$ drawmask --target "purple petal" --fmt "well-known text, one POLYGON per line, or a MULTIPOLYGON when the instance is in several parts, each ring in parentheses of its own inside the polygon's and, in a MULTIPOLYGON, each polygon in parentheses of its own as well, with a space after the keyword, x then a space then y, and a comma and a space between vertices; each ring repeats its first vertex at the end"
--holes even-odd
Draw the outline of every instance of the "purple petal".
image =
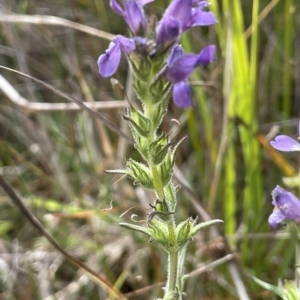
POLYGON ((180 35, 181 31, 181 25, 179 21, 172 17, 165 19, 164 22, 160 22, 157 28, 156 40, 157 44, 161 45, 168 41, 172 41, 176 39, 180 35))
POLYGON ((161 21, 163 22, 164 20, 169 18, 172 17, 177 20, 184 26, 185 23, 190 19, 193 1, 191 0, 173 0, 168 7, 165 12, 161 21))
POLYGON ((157 42, 160 44, 168 40, 172 40, 177 38, 184 28, 185 28, 191 17, 192 9, 192 0, 173 0, 168 7, 165 12, 157 28, 157 42))
POLYGON ((130 53, 134 51, 136 47, 134 40, 132 39, 127 38, 121 35, 117 35, 113 40, 114 43, 118 45, 119 45, 120 48, 127 53, 130 53))
POLYGON ((214 14, 211 12, 205 12, 198 8, 194 8, 192 12, 192 16, 190 21, 188 27, 201 26, 208 26, 217 23, 217 21, 214 14))
POLYGON ((198 55, 192 54, 187 54, 180 57, 180 58, 173 62, 173 64, 167 67, 166 73, 165 75, 167 80, 168 80, 173 83, 177 83, 181 81, 183 81, 192 73, 196 66, 196 64, 198 60, 198 55))
POLYGON ((133 33, 136 34, 141 26, 142 26, 145 30, 147 26, 147 22, 142 6, 138 4, 135 0, 126 0, 125 3, 125 13, 126 11, 125 20, 126 22, 133 33))
POLYGON ((215 45, 210 45, 208 46, 202 50, 198 56, 197 66, 202 65, 208 65, 208 64, 216 59, 215 56, 216 49, 215 45))
POLYGON ((183 55, 183 50, 181 46, 177 44, 178 45, 175 45, 172 49, 170 54, 167 60, 167 65, 170 66, 176 61, 183 55))
POLYGON ((270 216, 268 220, 269 223, 273 231, 276 231, 277 225, 281 223, 285 220, 285 216, 281 213, 281 211, 275 208, 273 212, 270 216))
POLYGON ((193 104, 191 97, 191 89, 189 85, 185 82, 180 82, 176 84, 175 84, 173 88, 173 100, 176 106, 182 108, 187 108, 194 105, 193 104))
POLYGON ((271 204, 276 205, 284 217, 288 220, 293 220, 298 223, 300 223, 300 200, 295 196, 291 193, 287 191, 279 186, 277 186, 272 192, 272 196, 273 200, 271 204))
POLYGON ((107 49, 105 53, 100 56, 98 60, 99 72, 103 77, 108 77, 114 74, 119 66, 121 54, 121 50, 119 45, 113 42, 111 42, 108 49, 107 49))
POLYGON ((149 3, 155 1, 153 0, 136 0, 136 1, 139 5, 143 6, 149 3))
POLYGON ((295 151, 300 151, 300 146, 299 142, 295 140, 288 136, 284 135, 280 135, 275 138, 275 141, 271 141, 270 143, 275 149, 286 152, 295 151))
POLYGON ((118 3, 117 0, 110 0, 110 5, 113 10, 118 14, 124 17, 125 17, 125 12, 118 3))

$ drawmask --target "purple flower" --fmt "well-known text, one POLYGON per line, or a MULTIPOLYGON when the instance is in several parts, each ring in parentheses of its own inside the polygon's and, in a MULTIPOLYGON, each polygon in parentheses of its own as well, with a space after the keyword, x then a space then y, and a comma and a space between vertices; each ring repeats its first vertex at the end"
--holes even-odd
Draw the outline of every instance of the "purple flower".
POLYGON ((177 106, 182 108, 186 108, 193 105, 191 97, 191 90, 190 86, 186 82, 187 78, 193 71, 197 66, 202 65, 206 65, 215 59, 215 46, 211 45, 202 50, 199 54, 184 54, 180 45, 174 46, 170 55, 167 61, 167 67, 165 73, 166 79, 174 84, 173 91, 173 101, 177 106))
POLYGON ((201 65, 206 65, 215 59, 215 46, 211 45, 205 48, 198 54, 182 54, 182 50, 181 46, 176 45, 173 49, 167 62, 167 67, 166 71, 165 76, 167 80, 173 83, 178 83, 178 82, 186 80, 188 76, 192 73, 195 68, 201 65))
POLYGON ((177 107, 182 108, 187 108, 191 106, 193 106, 193 104, 191 96, 191 87, 185 82, 178 82, 180 83, 176 83, 173 88, 173 101, 177 107))
POLYGON ((120 35, 117 35, 110 44, 109 47, 104 54, 101 55, 98 60, 99 72, 103 77, 108 77, 114 74, 119 66, 121 54, 121 50, 125 51, 126 53, 130 53, 134 51, 135 49, 135 44, 134 40, 130 39, 127 38, 120 35))
MULTIPOLYGON (((275 141, 271 141, 270 143, 275 149, 286 152, 296 151, 300 151, 300 143, 297 141, 286 135, 280 135, 275 138, 275 141)), ((299 121, 298 130, 298 134, 300 137, 300 123, 299 121)))
POLYGON ((136 34, 140 28, 141 27, 145 30, 147 26, 147 21, 146 17, 144 13, 143 6, 148 3, 154 1, 152 0, 124 0, 124 9, 118 4, 117 0, 110 0, 110 5, 115 12, 122 16, 125 20, 132 33, 136 34))
POLYGON ((274 211, 270 216, 268 220, 272 230, 276 231, 277 225, 281 223, 286 220, 292 220, 296 222, 296 223, 300 223, 300 200, 295 196, 291 193, 287 191, 279 186, 277 186, 272 192, 272 197, 273 199, 272 203, 275 207, 274 211))
POLYGON ((211 12, 207 12, 203 10, 208 5, 208 1, 182 0, 173 0, 168 7, 165 12, 157 28, 157 35, 156 40, 158 44, 163 44, 168 41, 172 41, 177 39, 180 35, 183 32, 194 26, 206 26, 211 25, 216 23, 215 16, 211 12))

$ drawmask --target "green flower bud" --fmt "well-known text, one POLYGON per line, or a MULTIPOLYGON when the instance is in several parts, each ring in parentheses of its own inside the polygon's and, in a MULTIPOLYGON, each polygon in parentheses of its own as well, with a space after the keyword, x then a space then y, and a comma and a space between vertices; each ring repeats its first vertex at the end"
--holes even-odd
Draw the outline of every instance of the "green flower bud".
POLYGON ((165 223, 161 221, 157 218, 153 218, 149 223, 149 226, 152 230, 152 237, 155 241, 159 243, 166 249, 170 248, 169 247, 169 242, 168 235, 169 237, 168 229, 166 223, 165 223))
POLYGON ((151 129, 151 121, 141 112, 131 107, 130 109, 128 108, 126 109, 125 114, 123 117, 130 122, 130 126, 133 131, 134 135, 134 136, 138 134, 139 134, 145 137, 148 137, 151 129))
POLYGON ((182 246, 188 242, 190 238, 190 232, 192 228, 193 224, 193 222, 192 218, 190 218, 185 221, 178 224, 176 228, 177 244, 180 248, 182 246))
POLYGON ((150 144, 149 149, 150 158, 152 163, 153 164, 157 165, 161 163, 164 159, 168 152, 169 147, 172 146, 169 144, 168 146, 168 137, 166 134, 162 134, 161 136, 157 138, 154 142, 150 144))
POLYGON ((148 161, 149 151, 149 146, 148 139, 140 135, 135 135, 134 137, 135 143, 134 147, 137 149, 142 156, 145 161, 148 161))
POLYGON ((164 187, 167 186, 171 179, 173 172, 172 167, 173 169, 174 159, 174 158, 171 151, 169 150, 164 160, 158 167, 158 172, 160 176, 161 181, 164 187))
POLYGON ((125 164, 129 169, 131 171, 127 172, 127 175, 132 178, 135 182, 140 184, 146 188, 150 189, 154 189, 152 175, 148 167, 145 165, 141 163, 135 161, 131 159, 128 159, 125 164))

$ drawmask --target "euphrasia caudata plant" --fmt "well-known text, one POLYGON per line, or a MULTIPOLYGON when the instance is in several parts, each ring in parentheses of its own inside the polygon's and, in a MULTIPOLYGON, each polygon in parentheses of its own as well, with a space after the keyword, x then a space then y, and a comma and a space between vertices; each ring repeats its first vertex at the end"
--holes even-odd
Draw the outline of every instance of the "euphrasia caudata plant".
POLYGON ((152 191, 156 194, 157 200, 150 205, 153 210, 148 215, 148 227, 125 223, 119 224, 124 227, 141 232, 160 244, 168 254, 168 277, 163 300, 182 299, 184 284, 184 263, 187 246, 192 237, 202 228, 221 222, 217 220, 201 223, 191 218, 176 225, 174 216, 177 202, 176 193, 178 188, 174 184, 172 180, 173 169, 177 151, 186 138, 176 141, 171 141, 169 134, 160 131, 159 127, 166 112, 170 96, 178 107, 186 108, 192 105, 191 88, 187 82, 188 76, 199 66, 208 64, 215 59, 215 45, 209 45, 198 54, 185 54, 179 43, 180 36, 185 31, 194 26, 207 26, 216 23, 214 15, 207 10, 208 2, 193 0, 173 0, 158 23, 153 15, 148 21, 145 15, 143 7, 152 0, 124 0, 121 4, 115 0, 111 0, 110 5, 115 12, 123 17, 129 29, 130 37, 128 38, 118 34, 110 44, 106 52, 100 56, 98 62, 100 74, 104 77, 109 77, 115 73, 119 65, 122 51, 126 56, 132 73, 134 90, 141 103, 140 108, 135 107, 131 104, 125 112, 124 118, 128 121, 136 148, 143 158, 143 162, 138 162, 130 158, 126 160, 126 169, 108 171, 112 173, 125 174, 135 182, 152 191))

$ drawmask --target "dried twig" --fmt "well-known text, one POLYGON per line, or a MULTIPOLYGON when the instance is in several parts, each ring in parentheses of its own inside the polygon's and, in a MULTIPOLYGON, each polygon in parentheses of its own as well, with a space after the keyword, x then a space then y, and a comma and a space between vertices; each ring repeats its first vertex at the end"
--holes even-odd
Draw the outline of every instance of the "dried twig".
POLYGON ((82 101, 75 98, 71 96, 66 93, 59 90, 53 86, 47 83, 32 76, 28 75, 16 70, 2 66, 0 64, 0 68, 20 75, 26 78, 28 78, 40 84, 45 87, 45 88, 62 97, 74 103, 80 107, 81 109, 85 109, 94 116, 96 117, 107 125, 110 129, 126 139, 126 140, 132 144, 133 144, 133 140, 126 134, 120 130, 117 126, 110 121, 104 116, 98 112, 92 109, 82 101))
MULTIPOLYGON (((49 113, 63 111, 63 112, 72 111, 79 111, 83 108, 79 106, 75 103, 47 103, 31 102, 26 99, 19 94, 16 90, 4 77, 0 75, 0 89, 8 98, 10 100, 15 104, 27 111, 28 113, 45 112, 49 113)), ((81 102, 86 106, 91 109, 100 110, 104 110, 120 108, 124 108, 128 105, 126 100, 122 100, 118 101, 114 101, 92 102, 81 102)))
POLYGON ((69 27, 86 33, 95 36, 109 40, 112 40, 114 37, 114 35, 94 28, 74 22, 61 18, 53 16, 43 15, 27 15, 7 14, 0 14, 0 22, 9 23, 18 23, 39 24, 69 27))

